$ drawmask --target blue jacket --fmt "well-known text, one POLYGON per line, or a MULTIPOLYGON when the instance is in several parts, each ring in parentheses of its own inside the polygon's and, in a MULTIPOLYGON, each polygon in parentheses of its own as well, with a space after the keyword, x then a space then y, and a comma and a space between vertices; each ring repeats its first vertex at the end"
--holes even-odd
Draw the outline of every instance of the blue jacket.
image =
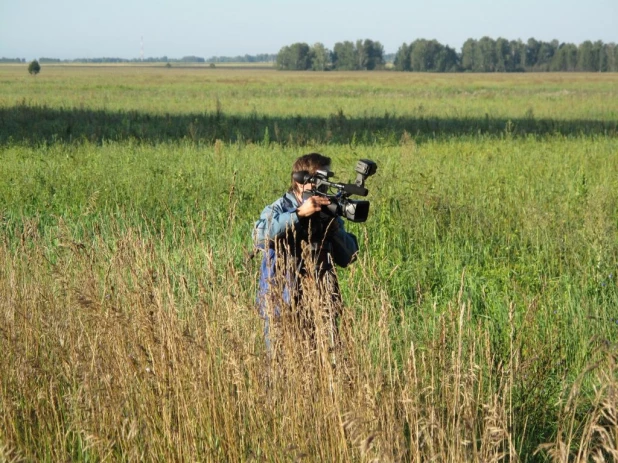
MULTIPOLYGON (((270 284, 275 276, 277 265, 277 250, 286 250, 285 258, 292 258, 296 269, 295 275, 286 275, 287 283, 282 296, 285 303, 291 303, 291 292, 298 292, 298 285, 291 279, 304 272, 304 263, 301 258, 302 242, 309 242, 310 228, 309 218, 299 218, 296 211, 300 205, 295 195, 288 191, 285 195, 264 209, 254 227, 254 239, 256 247, 263 252, 263 256, 260 271, 258 302, 261 313, 264 317, 265 300, 268 296, 270 284)), ((320 253, 320 264, 323 270, 327 271, 332 269, 331 259, 339 266, 345 267, 355 260, 358 249, 358 243, 356 237, 351 233, 345 231, 344 223, 341 217, 336 217, 335 231, 329 232, 323 242, 325 246, 320 246, 326 252, 320 253)))

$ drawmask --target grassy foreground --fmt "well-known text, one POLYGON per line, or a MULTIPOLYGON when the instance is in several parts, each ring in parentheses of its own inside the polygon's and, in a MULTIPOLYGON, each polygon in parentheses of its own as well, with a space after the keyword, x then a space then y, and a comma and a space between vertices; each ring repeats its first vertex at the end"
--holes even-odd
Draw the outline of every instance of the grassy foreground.
MULTIPOLYGON (((417 102, 399 98, 398 121, 354 109, 379 107, 373 88, 396 94, 410 81, 389 81, 390 73, 344 79, 339 85, 306 75, 234 71, 216 88, 219 95, 258 95, 262 91, 330 93, 343 101, 350 86, 356 86, 357 100, 330 113, 301 94, 276 97, 255 116, 225 109, 232 102, 221 96, 220 108, 200 109, 188 98, 193 71, 180 72, 170 83, 183 103, 170 116, 172 129, 158 138, 158 110, 137 104, 119 87, 135 85, 121 70, 99 84, 117 97, 119 107, 101 109, 94 100, 78 106, 90 79, 75 71, 58 70, 58 83, 70 76, 75 93, 61 106, 50 88, 35 97, 25 85, 47 85, 44 80, 22 82, 3 68, 3 82, 30 97, 26 103, 3 94, 1 113, 13 122, 0 130, 0 461, 114 461, 119 460, 256 461, 568 461, 611 460, 618 450, 616 343, 618 332, 618 141, 610 107, 615 93, 594 75, 559 116, 543 105, 517 122, 518 108, 533 108, 548 82, 462 77, 448 85, 490 87, 507 96, 505 105, 486 116, 470 99, 450 100, 455 112, 469 112, 486 130, 468 130, 465 117, 450 117, 439 107, 448 94, 439 77, 426 76, 432 125, 420 125, 417 102), (367 224, 346 224, 362 242, 359 262, 339 272, 346 308, 342 323, 343 350, 336 352, 336 368, 321 330, 312 345, 293 326, 282 324, 275 362, 267 363, 254 300, 258 261, 249 259, 252 224, 262 208, 287 188, 290 164, 298 155, 315 150, 334 157, 337 180, 351 181, 356 158, 371 158, 380 164, 377 175, 368 180, 372 210, 367 224), (42 118, 45 113, 75 122, 79 136, 58 129, 58 117, 42 118), (316 140, 307 137, 315 120, 330 124, 316 140), (238 79, 263 76, 244 94, 238 79), (299 118, 279 109, 289 104, 308 114, 299 118), (227 131, 210 132, 215 117, 225 121, 227 131), (585 93, 602 95, 603 107, 587 100, 585 93), (273 121, 291 134, 276 139, 273 121), (141 120, 142 137, 127 125, 141 120), (549 131, 536 114, 560 129, 549 131), (198 117, 192 133, 185 119, 198 117)), ((320 328, 320 297, 316 294, 306 308, 320 328)), ((154 96, 158 78, 141 76, 146 94, 154 96)))

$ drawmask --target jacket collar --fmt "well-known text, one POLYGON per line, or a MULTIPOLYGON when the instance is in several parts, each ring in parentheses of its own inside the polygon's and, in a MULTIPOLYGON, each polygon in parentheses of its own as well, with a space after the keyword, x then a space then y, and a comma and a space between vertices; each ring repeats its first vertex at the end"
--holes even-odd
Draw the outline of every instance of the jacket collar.
POLYGON ((285 199, 290 202, 294 209, 301 205, 298 200, 296 196, 293 192, 287 191, 284 196, 285 199))

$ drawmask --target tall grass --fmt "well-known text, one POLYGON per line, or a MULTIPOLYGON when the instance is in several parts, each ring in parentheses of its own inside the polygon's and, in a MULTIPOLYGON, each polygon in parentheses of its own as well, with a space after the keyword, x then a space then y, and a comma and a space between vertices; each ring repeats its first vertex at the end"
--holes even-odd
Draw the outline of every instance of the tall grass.
MULTIPOLYGON (((51 263, 39 238, 31 236, 13 252, 2 246, 3 277, 0 281, 2 322, 2 453, 6 460, 239 460, 285 461, 305 457, 311 460, 413 460, 490 461, 528 459, 538 431, 534 407, 555 407, 554 414, 544 418, 558 428, 560 438, 550 452, 574 453, 607 452, 612 449, 615 376, 611 356, 597 367, 601 373, 597 398, 586 399, 582 380, 568 399, 563 389, 551 399, 565 400, 565 405, 543 403, 542 391, 545 360, 526 356, 534 316, 519 326, 513 303, 508 310, 506 357, 494 348, 492 327, 473 315, 471 304, 463 299, 466 278, 463 274, 459 294, 440 309, 434 304, 435 322, 419 326, 417 317, 430 317, 396 306, 374 280, 371 257, 364 257, 355 271, 364 274, 357 284, 375 288, 374 298, 349 297, 342 325, 343 347, 334 370, 322 349, 310 350, 293 331, 281 337, 283 362, 269 365, 262 346, 260 321, 252 305, 253 292, 246 280, 248 271, 217 262, 217 251, 204 242, 188 248, 181 237, 170 244, 181 251, 185 265, 197 272, 198 290, 192 292, 187 276, 176 272, 154 237, 148 238, 136 230, 127 230, 112 247, 98 239, 88 247, 74 241, 67 231, 60 230, 56 262, 51 263), (585 432, 576 429, 581 421, 585 432)), ((307 304, 319 307, 320 301, 312 298, 307 304)))
MULTIPOLYGON (((135 112, 128 122, 141 121, 147 137, 134 137, 106 110, 98 121, 112 125, 97 129, 97 123, 80 122, 84 136, 70 137, 40 115, 94 116, 96 105, 73 109, 56 107, 48 90, 27 105, 7 106, 3 115, 22 113, 23 121, 0 131, 0 461, 104 460, 285 461, 299 459, 333 461, 582 461, 609 458, 616 452, 615 390, 618 288, 618 146, 615 132, 598 129, 610 119, 591 115, 591 130, 570 132, 569 123, 593 108, 582 103, 548 131, 529 113, 529 133, 504 124, 492 131, 467 130, 463 119, 454 119, 452 131, 436 109, 437 132, 406 130, 416 119, 407 115, 399 122, 343 109, 339 135, 321 144, 306 138, 312 118, 292 119, 273 111, 265 120, 277 119, 302 139, 278 136, 255 116, 256 137, 243 135, 253 124, 239 113, 222 120, 241 135, 207 138, 208 124, 190 126, 185 116, 196 109, 187 104, 170 118, 180 131, 156 138, 158 115, 135 112), (342 348, 333 357, 321 329, 311 342, 292 324, 280 324, 276 360, 268 362, 255 302, 258 259, 250 260, 252 224, 262 208, 288 188, 290 164, 298 155, 315 150, 333 157, 338 181, 351 181, 357 158, 376 160, 379 172, 367 182, 372 207, 366 224, 345 224, 361 241, 360 260, 339 273, 345 308, 341 322, 342 348), (122 137, 86 136, 92 131, 120 130, 122 137), (368 137, 358 136, 364 123, 368 137)), ((487 82, 505 94, 538 87, 516 75, 513 82, 487 82)), ((320 295, 310 287, 306 310, 321 328, 320 295)), ((368 76, 352 77, 341 85, 355 86, 368 107, 368 76)), ((396 91, 401 82, 389 83, 387 72, 372 84, 396 91)), ((264 90, 278 78, 263 73, 264 81, 251 84, 264 90)), ((299 75, 298 89, 312 92, 308 75, 299 75)), ((588 88, 612 98, 603 84, 591 82, 588 88)), ((321 91, 346 92, 317 78, 321 91)), ((446 91, 438 78, 434 98, 446 91)), ((88 83, 78 74, 76 86, 88 83)))

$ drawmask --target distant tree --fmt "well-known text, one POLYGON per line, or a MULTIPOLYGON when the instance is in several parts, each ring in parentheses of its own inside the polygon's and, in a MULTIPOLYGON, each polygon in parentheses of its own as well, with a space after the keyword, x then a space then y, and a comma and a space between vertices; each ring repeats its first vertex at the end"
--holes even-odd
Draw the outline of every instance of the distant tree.
POLYGON ((333 50, 333 67, 338 70, 357 70, 356 66, 357 62, 356 57, 356 49, 354 43, 347 41, 336 43, 333 50))
POLYGON ((509 43, 511 51, 511 67, 513 72, 523 72, 525 69, 525 55, 526 47, 524 43, 520 40, 514 40, 509 43))
POLYGON ((28 72, 32 75, 36 76, 40 71, 41 68, 40 65, 37 60, 33 60, 29 65, 28 68, 28 72))
POLYGON ((509 41, 505 39, 500 37, 495 41, 495 51, 496 65, 495 70, 498 72, 504 72, 511 71, 511 53, 509 41))
POLYGON ((424 39, 418 39, 410 44, 410 56, 411 70, 415 72, 425 72, 431 69, 433 66, 432 62, 433 58, 430 48, 430 42, 424 39))
POLYGON ((364 69, 370 70, 381 69, 385 66, 384 53, 384 49, 382 45, 379 41, 374 41, 367 39, 363 43, 362 48, 362 52, 364 55, 364 69))
POLYGON ((277 55, 276 61, 276 65, 278 69, 283 70, 288 70, 290 67, 291 58, 290 57, 290 46, 283 46, 277 55))
POLYGON ((310 48, 308 44, 304 43, 296 43, 289 46, 282 47, 276 58, 277 68, 281 70, 308 70, 311 66, 310 48))
POLYGON ((592 42, 588 40, 584 42, 580 45, 578 49, 577 64, 577 71, 598 71, 598 59, 595 52, 595 48, 592 42))
POLYGON ((550 67, 550 71, 558 72, 573 71, 577 70, 577 58, 578 50, 576 45, 572 44, 562 43, 558 47, 553 57, 550 67))
POLYGON ((537 62, 537 58, 540 47, 540 42, 533 38, 529 38, 526 44, 525 51, 525 69, 531 69, 535 66, 537 62))
POLYGON ((607 67, 607 71, 614 72, 618 71, 618 46, 614 43, 604 44, 603 49, 604 58, 607 67))
POLYGON ((454 72, 460 70, 459 62, 460 57, 455 50, 434 40, 417 39, 408 46, 404 43, 399 49, 396 55, 395 62, 395 69, 404 71, 425 72, 454 72))
POLYGON ((476 64, 476 56, 477 40, 469 38, 465 41, 462 47, 461 60, 461 66, 464 71, 471 71, 475 72, 478 71, 476 64))
POLYGON ((533 68, 536 71, 547 71, 551 68, 551 64, 554 56, 559 46, 559 42, 555 40, 551 42, 538 42, 538 50, 536 54, 536 62, 533 68))
POLYGON ((607 51, 606 53, 607 45, 600 41, 596 41, 594 45, 597 50, 598 58, 598 72, 607 72, 610 66, 607 51))
POLYGON ((400 71, 411 71, 410 54, 410 47, 405 43, 403 43, 398 50, 395 56, 394 61, 394 66, 395 70, 400 71))
POLYGON ((592 51, 593 57, 593 61, 595 65, 593 70, 600 72, 607 71, 607 65, 604 53, 603 52, 603 42, 599 40, 593 43, 592 51))
POLYGON ((497 60, 496 55, 496 41, 486 35, 479 40, 476 48, 477 58, 477 70, 481 72, 495 72, 497 60))
POLYGON ((363 41, 359 39, 355 43, 354 48, 354 52, 355 62, 354 69, 359 70, 365 70, 367 63, 367 55, 365 51, 363 41))
POLYGON ((331 60, 331 53, 323 44, 318 42, 313 45, 310 50, 310 54, 311 68, 316 71, 324 71, 330 68, 331 60))
POLYGON ((456 72, 460 71, 459 56, 457 52, 453 49, 448 46, 443 46, 442 44, 438 44, 439 46, 436 52, 434 62, 434 72, 456 72))
POLYGON ((308 44, 304 43, 295 43, 290 47, 291 53, 293 60, 293 69, 298 70, 306 70, 310 69, 311 64, 310 55, 310 48, 308 44))

